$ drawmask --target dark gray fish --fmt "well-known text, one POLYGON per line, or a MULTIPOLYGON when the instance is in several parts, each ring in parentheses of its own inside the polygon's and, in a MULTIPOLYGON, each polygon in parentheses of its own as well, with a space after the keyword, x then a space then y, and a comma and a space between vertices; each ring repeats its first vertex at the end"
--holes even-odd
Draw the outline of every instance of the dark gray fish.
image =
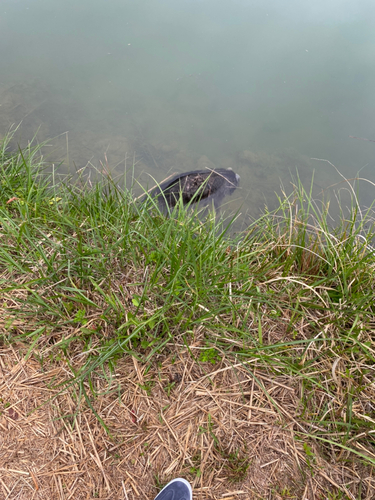
POLYGON ((207 206, 213 201, 216 210, 219 208, 225 196, 230 195, 235 191, 241 178, 230 169, 216 169, 214 170, 199 170, 178 174, 160 184, 150 192, 151 196, 158 198, 159 207, 162 212, 167 213, 174 208, 181 195, 183 204, 194 203, 200 203, 200 206, 207 206))

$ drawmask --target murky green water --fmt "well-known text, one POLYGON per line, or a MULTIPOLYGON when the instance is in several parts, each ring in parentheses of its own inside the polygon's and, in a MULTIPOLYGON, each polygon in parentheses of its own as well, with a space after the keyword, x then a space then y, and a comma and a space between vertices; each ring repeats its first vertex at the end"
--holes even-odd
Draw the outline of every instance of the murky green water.
MULTIPOLYGON (((316 192, 342 180, 332 166, 309 158, 324 158, 336 165, 345 176, 353 178, 362 167, 361 176, 375 181, 375 143, 349 136, 375 140, 375 5, 373 1, 318 0, 311 2, 296 0, 90 0, 0 0, 0 136, 13 124, 23 121, 17 137, 22 144, 37 132, 40 140, 55 137, 53 154, 76 168, 108 162, 113 172, 120 173, 135 160, 136 174, 142 182, 152 184, 149 174, 159 181, 171 173, 211 166, 230 167, 241 176, 241 189, 236 192, 234 206, 254 213, 266 203, 271 207, 281 181, 287 186, 291 172, 298 168, 301 178, 308 184, 315 169, 316 192)), ((367 184, 360 193, 364 204, 372 203, 374 187, 367 184)))

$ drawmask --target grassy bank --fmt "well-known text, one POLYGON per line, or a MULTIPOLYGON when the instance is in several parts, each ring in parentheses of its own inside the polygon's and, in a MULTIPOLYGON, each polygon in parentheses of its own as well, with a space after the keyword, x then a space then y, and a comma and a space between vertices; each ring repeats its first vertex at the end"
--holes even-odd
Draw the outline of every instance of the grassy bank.
MULTIPOLYGON (((292 196, 281 198, 279 208, 253 222, 245 233, 234 236, 212 219, 203 223, 181 208, 167 220, 156 209, 135 202, 131 190, 121 189, 106 176, 96 186, 85 185, 82 178, 72 183, 56 183, 54 174, 47 174, 39 146, 8 154, 5 141, 0 152, 0 320, 2 377, 0 408, 3 428, 16 432, 24 418, 26 426, 49 409, 56 437, 65 432, 65 444, 75 435, 81 450, 67 445, 77 467, 85 464, 90 481, 78 475, 59 483, 56 471, 48 484, 40 456, 29 459, 41 468, 27 470, 30 488, 39 494, 56 484, 62 498, 84 498, 85 481, 92 497, 129 499, 155 493, 162 483, 179 473, 193 482, 199 498, 373 498, 375 487, 372 469, 375 463, 375 386, 374 254, 370 245, 373 232, 371 213, 362 213, 355 201, 333 224, 326 206, 316 203, 298 182, 292 196), (38 386, 38 396, 27 399, 22 390, 33 391, 38 386), (86 438, 93 451, 86 458, 86 438), (14 380, 23 380, 23 387, 11 386, 14 380)), ((3 447, 5 494, 21 488, 14 470, 23 469, 19 458, 9 455, 13 443, 3 447)))

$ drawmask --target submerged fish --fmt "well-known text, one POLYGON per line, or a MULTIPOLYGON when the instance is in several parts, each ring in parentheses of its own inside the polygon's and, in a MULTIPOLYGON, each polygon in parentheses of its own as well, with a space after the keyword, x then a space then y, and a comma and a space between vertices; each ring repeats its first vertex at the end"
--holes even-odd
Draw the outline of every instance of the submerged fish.
POLYGON ((193 204, 198 203, 202 206, 207 206, 211 201, 214 203, 215 209, 219 208, 225 196, 230 195, 237 189, 240 178, 239 175, 235 174, 231 169, 219 169, 210 170, 197 170, 175 175, 150 191, 151 196, 157 197, 160 210, 165 213, 174 208, 181 196, 184 205, 189 203, 193 204))

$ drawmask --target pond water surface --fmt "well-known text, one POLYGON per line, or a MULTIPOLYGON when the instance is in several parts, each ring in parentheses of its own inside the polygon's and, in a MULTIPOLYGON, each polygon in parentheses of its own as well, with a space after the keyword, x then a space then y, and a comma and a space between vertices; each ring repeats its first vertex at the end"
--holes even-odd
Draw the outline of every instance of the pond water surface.
MULTIPOLYGON (((117 175, 135 162, 135 176, 145 185, 162 180, 172 173, 209 167, 231 168, 241 176, 241 184, 231 202, 234 207, 255 215, 267 203, 271 208, 281 184, 290 185, 290 172, 298 171, 303 182, 308 185, 315 170, 314 184, 317 193, 332 185, 343 186, 341 177, 329 163, 310 159, 315 158, 330 160, 346 177, 354 178, 361 169, 361 176, 375 181, 375 127, 375 1, 330 0, 309 2, 296 0, 138 0, 0 0, 0 136, 4 135, 10 126, 22 122, 16 140, 23 145, 37 133, 38 140, 54 139, 51 156, 63 169, 105 164, 117 175)), ((374 186, 366 184, 361 187, 361 202, 367 206, 373 201, 374 186)))

